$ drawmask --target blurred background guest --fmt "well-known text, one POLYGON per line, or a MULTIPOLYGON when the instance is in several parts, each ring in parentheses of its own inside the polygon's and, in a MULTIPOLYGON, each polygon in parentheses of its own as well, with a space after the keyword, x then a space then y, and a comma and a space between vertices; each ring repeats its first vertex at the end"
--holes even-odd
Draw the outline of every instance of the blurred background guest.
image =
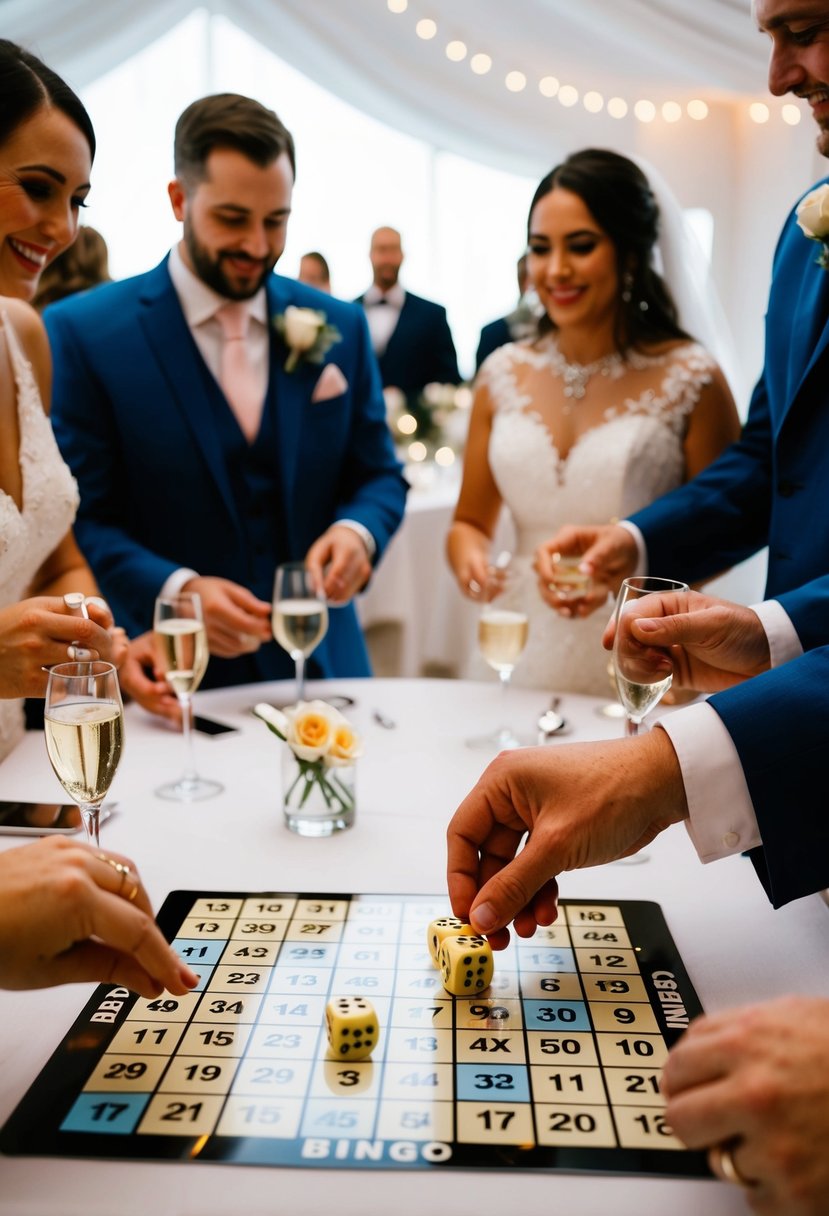
POLYGON ((373 273, 373 284, 357 301, 365 309, 373 347, 378 359, 384 388, 397 387, 408 397, 417 397, 428 383, 458 384, 461 380, 455 348, 444 307, 405 290, 398 280, 404 257, 400 233, 391 227, 380 227, 372 235, 369 255, 373 273))
POLYGON ((527 294, 531 286, 527 266, 527 254, 523 253, 518 260, 516 266, 519 296, 516 306, 510 313, 485 325, 481 330, 476 356, 476 373, 486 357, 499 347, 507 343, 530 337, 535 331, 537 320, 538 299, 533 290, 527 294))
POLYGON ((459 499, 447 540, 447 554, 462 593, 475 599, 486 580, 492 538, 503 503, 510 509, 517 531, 515 604, 529 616, 529 642, 514 675, 517 682, 532 686, 602 695, 609 691, 607 657, 602 648, 603 613, 591 619, 567 619, 554 613, 539 592, 533 569, 533 550, 567 520, 609 520, 683 482, 711 462, 739 433, 739 417, 725 377, 709 352, 684 328, 669 287, 653 266, 657 239, 672 240, 667 211, 676 205, 666 191, 661 210, 647 178, 635 163, 612 151, 588 149, 573 154, 542 179, 531 203, 528 226, 528 272, 544 309, 534 338, 500 347, 484 363, 478 375, 459 499))
POLYGON ((86 225, 79 227, 76 238, 72 245, 50 263, 42 273, 38 289, 33 300, 34 307, 40 311, 49 304, 81 291, 87 290, 99 284, 111 281, 108 263, 108 249, 104 237, 94 228, 86 225))
POLYGON ((299 281, 315 287, 327 293, 331 292, 330 272, 329 265, 325 257, 319 251, 309 251, 301 256, 297 277, 299 281))

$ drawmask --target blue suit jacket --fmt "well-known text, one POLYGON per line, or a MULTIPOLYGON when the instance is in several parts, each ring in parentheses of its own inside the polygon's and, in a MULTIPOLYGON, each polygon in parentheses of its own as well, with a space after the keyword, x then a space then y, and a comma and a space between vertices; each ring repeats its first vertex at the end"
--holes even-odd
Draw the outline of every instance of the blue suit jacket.
POLYGON ((740 439, 690 482, 630 517, 645 536, 650 570, 694 582, 711 576, 769 546, 766 598, 777 598, 790 616, 805 650, 829 642, 829 273, 816 264, 818 248, 797 226, 791 213, 777 247, 766 321, 765 362, 740 439))
MULTIPOLYGON (((200 387, 208 373, 188 329, 165 262, 147 274, 105 286, 50 307, 44 315, 54 359, 53 424, 60 448, 79 482, 82 499, 75 534, 118 620, 133 635, 151 627, 154 599, 168 575, 181 566, 250 586, 249 542, 234 498, 214 423, 200 387)), ((375 538, 378 559, 403 516, 406 487, 387 427, 379 377, 362 310, 292 280, 271 274, 267 283, 268 314, 273 317, 291 304, 322 309, 343 336, 324 356, 342 370, 348 386, 344 394, 315 404, 310 400, 323 365, 303 362, 290 374, 283 369, 288 352, 272 327, 269 402, 275 411, 282 500, 280 526, 287 550, 280 560, 301 559, 314 541, 337 519, 349 518, 364 524, 375 538)), ((332 611, 328 635, 314 653, 314 665, 323 676, 371 674, 353 605, 332 611)), ((256 674, 265 679, 291 675, 292 662, 274 642, 256 655, 256 674)), ((209 684, 232 683, 241 677, 242 660, 211 660, 209 684)))
POLYGON ((826 804, 826 759, 829 716, 829 646, 812 649, 799 658, 708 699, 722 719, 737 748, 764 844, 749 853, 757 874, 775 907, 829 886, 829 811, 826 804))
POLYGON ((427 383, 457 384, 461 381, 454 344, 444 307, 407 291, 397 324, 379 361, 383 387, 396 386, 408 395, 420 392, 427 383))

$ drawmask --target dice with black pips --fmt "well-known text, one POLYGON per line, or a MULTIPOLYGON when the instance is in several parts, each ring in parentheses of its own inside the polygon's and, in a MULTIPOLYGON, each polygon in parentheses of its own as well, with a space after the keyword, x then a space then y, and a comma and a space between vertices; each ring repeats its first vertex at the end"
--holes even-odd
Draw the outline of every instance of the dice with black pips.
POLYGON ((325 1015, 327 1036, 332 1053, 340 1059, 355 1061, 367 1059, 378 1042, 379 1034, 379 1023, 376 1012, 370 1001, 358 996, 333 997, 326 1005, 325 1015))
POLYGON ((474 935, 474 931, 470 925, 455 917, 447 916, 430 921, 427 931, 427 943, 432 960, 435 966, 439 966, 438 959, 441 945, 447 937, 465 934, 474 935))
POLYGON ((482 935, 473 934, 446 937, 440 948, 438 963, 444 988, 453 996, 464 996, 481 992, 491 984, 494 972, 492 949, 482 935))

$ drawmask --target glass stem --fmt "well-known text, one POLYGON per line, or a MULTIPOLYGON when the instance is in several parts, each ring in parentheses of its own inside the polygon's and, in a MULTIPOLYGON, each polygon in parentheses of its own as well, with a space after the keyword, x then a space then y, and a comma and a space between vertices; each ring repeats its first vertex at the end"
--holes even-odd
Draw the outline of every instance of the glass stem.
POLYGON ((501 668, 498 674, 503 691, 501 695, 502 711, 503 715, 502 719, 503 723, 498 733, 501 738, 506 739, 511 736, 511 729, 508 724, 507 710, 508 702, 508 693, 512 672, 512 668, 501 668))
POLYGON ((182 712, 182 731, 185 744, 185 768, 181 780, 186 783, 193 783, 197 781, 197 777, 192 726, 192 698, 188 695, 179 695, 179 702, 182 712))
POLYGON ((297 702, 305 700, 305 655, 301 653, 295 657, 296 679, 296 692, 297 702))
POLYGON ((82 804, 80 808, 84 827, 86 835, 87 843, 93 846, 97 849, 100 847, 99 835, 100 813, 100 803, 96 804, 82 804))
POLYGON ((640 732, 640 723, 632 718, 627 716, 626 723, 626 736, 637 736, 640 732))

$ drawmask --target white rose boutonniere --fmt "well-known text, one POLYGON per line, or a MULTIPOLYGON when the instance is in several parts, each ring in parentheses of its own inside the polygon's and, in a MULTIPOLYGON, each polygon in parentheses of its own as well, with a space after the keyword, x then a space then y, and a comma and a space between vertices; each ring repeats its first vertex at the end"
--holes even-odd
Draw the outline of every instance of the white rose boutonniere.
POLYGON ((824 184, 805 196, 798 206, 796 212, 796 222, 807 237, 821 243, 822 247, 816 262, 824 269, 829 270, 829 184, 824 184))
POLYGON ((341 334, 335 326, 328 324, 325 312, 309 308, 288 305, 283 313, 273 318, 276 328, 289 350, 289 354, 285 364, 285 370, 289 373, 293 372, 301 360, 313 363, 320 363, 331 346, 341 340, 341 334))

